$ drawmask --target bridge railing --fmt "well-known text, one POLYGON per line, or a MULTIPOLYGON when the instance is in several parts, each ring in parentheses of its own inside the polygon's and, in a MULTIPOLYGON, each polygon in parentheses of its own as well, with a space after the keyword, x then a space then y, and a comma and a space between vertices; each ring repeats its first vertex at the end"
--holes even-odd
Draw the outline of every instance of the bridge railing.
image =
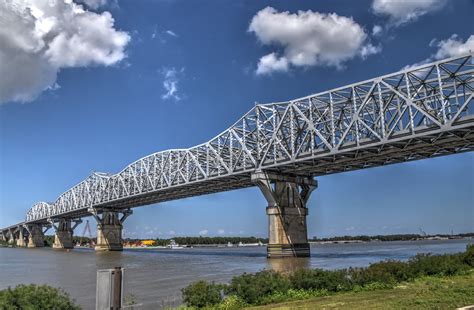
POLYGON ((258 169, 264 169, 302 160, 323 154, 336 154, 347 149, 377 143, 385 143, 396 138, 434 130, 449 130, 473 114, 474 73, 473 54, 440 61, 297 99, 285 102, 256 105, 232 126, 206 143, 187 149, 169 150, 155 153, 140 159, 114 175, 94 173, 85 180, 64 193, 53 204, 41 203, 35 204, 27 213, 26 221, 34 221, 61 214, 176 186, 229 176, 247 174, 258 169))

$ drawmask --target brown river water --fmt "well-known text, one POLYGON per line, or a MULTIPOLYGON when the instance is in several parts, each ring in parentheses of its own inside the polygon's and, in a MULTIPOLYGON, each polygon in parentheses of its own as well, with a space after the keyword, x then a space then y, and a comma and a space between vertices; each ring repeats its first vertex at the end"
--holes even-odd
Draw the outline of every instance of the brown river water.
POLYGON ((474 240, 437 240, 336 244, 312 244, 310 258, 280 259, 266 259, 266 247, 196 248, 174 249, 127 249, 122 252, 97 253, 88 249, 75 249, 70 251, 54 250, 47 248, 34 249, 16 248, 0 248, 0 289, 23 283, 47 284, 65 289, 84 309, 95 309, 96 273, 98 269, 105 269, 121 266, 125 268, 124 279, 124 296, 133 294, 137 302, 144 305, 139 309, 157 309, 179 305, 181 301, 181 288, 194 281, 201 280, 209 280, 219 282, 229 281, 232 277, 246 272, 251 273, 266 269, 274 269, 280 271, 288 271, 300 268, 315 268, 334 269, 366 266, 371 263, 388 259, 406 260, 418 253, 431 253, 436 254, 460 252, 465 250, 466 245, 474 240))

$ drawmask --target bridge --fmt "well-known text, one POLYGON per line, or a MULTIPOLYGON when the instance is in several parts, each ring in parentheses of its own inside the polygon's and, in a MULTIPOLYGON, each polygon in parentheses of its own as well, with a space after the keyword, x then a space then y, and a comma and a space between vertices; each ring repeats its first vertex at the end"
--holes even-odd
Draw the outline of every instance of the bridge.
POLYGON ((256 105, 233 125, 207 142, 187 149, 173 149, 155 153, 138 160, 116 174, 94 173, 62 194, 53 202, 38 202, 29 209, 23 221, 0 230, 3 239, 21 246, 36 247, 43 246, 45 229, 55 228, 54 248, 72 248, 73 231, 83 217, 92 216, 97 220, 97 239, 96 250, 122 250, 122 225, 135 207, 188 197, 254 186, 259 187, 268 203, 266 210, 269 218, 268 257, 295 256, 308 256, 310 252, 307 236, 306 217, 308 213, 307 203, 311 193, 318 185, 314 177, 330 174, 440 156, 474 150, 474 66, 473 53, 464 56, 447 59, 289 101, 256 105))

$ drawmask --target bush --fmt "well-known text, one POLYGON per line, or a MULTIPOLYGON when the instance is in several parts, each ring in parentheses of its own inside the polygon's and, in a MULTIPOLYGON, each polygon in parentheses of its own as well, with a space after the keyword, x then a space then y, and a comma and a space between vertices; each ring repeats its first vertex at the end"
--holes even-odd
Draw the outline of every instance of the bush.
POLYGON ((474 267, 474 244, 470 244, 466 246, 466 251, 463 255, 462 259, 464 263, 472 267, 474 267))
POLYGON ((351 280, 356 284, 360 286, 364 286, 368 285, 372 283, 384 283, 390 286, 398 282, 410 280, 411 276, 408 267, 408 263, 392 260, 391 260, 371 264, 368 268, 349 269, 348 273, 351 280))
POLYGON ((216 309, 221 310, 235 310, 243 308, 249 305, 243 300, 239 297, 235 295, 231 295, 227 297, 216 307, 216 309))
POLYGON ((182 290, 183 299, 186 304, 191 307, 195 307, 199 308, 216 305, 222 301, 222 293, 223 285, 213 283, 209 283, 205 281, 199 281, 191 284, 182 290))
POLYGON ((247 303, 252 304, 258 304, 260 299, 265 296, 278 292, 286 292, 290 287, 290 282, 286 276, 274 271, 262 271, 255 274, 245 274, 233 278, 227 290, 227 293, 236 295, 238 296, 247 303))
POLYGON ((410 274, 414 277, 428 276, 433 275, 453 275, 461 273, 469 269, 469 266, 463 262, 463 257, 465 253, 460 254, 442 255, 419 254, 412 258, 409 262, 409 270, 410 274))
POLYGON ((67 293, 60 289, 44 285, 37 285, 31 284, 29 285, 18 285, 13 289, 9 288, 5 290, 0 291, 0 309, 41 309, 70 310, 79 309, 81 308, 72 301, 67 293))
POLYGON ((345 271, 344 270, 336 271, 331 271, 319 269, 308 270, 306 269, 301 269, 293 273, 290 277, 290 281, 294 289, 313 290, 320 290, 324 289, 332 292, 352 290, 352 284, 345 271))

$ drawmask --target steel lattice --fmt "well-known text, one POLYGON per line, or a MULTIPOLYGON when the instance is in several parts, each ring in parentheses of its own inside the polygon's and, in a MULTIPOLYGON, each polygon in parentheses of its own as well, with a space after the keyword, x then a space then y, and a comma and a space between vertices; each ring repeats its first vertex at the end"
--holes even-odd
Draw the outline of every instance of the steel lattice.
POLYGON ((473 132, 474 122, 473 111, 474 67, 472 54, 463 57, 448 59, 298 99, 286 102, 257 105, 232 126, 206 143, 187 149, 177 149, 158 152, 138 160, 116 174, 94 173, 84 180, 64 193, 53 203, 38 202, 27 213, 25 222, 46 222, 47 218, 70 217, 88 215, 88 207, 102 207, 127 208, 174 199, 244 187, 252 186, 250 175, 255 171, 268 170, 290 174, 321 175, 473 150, 473 132))

